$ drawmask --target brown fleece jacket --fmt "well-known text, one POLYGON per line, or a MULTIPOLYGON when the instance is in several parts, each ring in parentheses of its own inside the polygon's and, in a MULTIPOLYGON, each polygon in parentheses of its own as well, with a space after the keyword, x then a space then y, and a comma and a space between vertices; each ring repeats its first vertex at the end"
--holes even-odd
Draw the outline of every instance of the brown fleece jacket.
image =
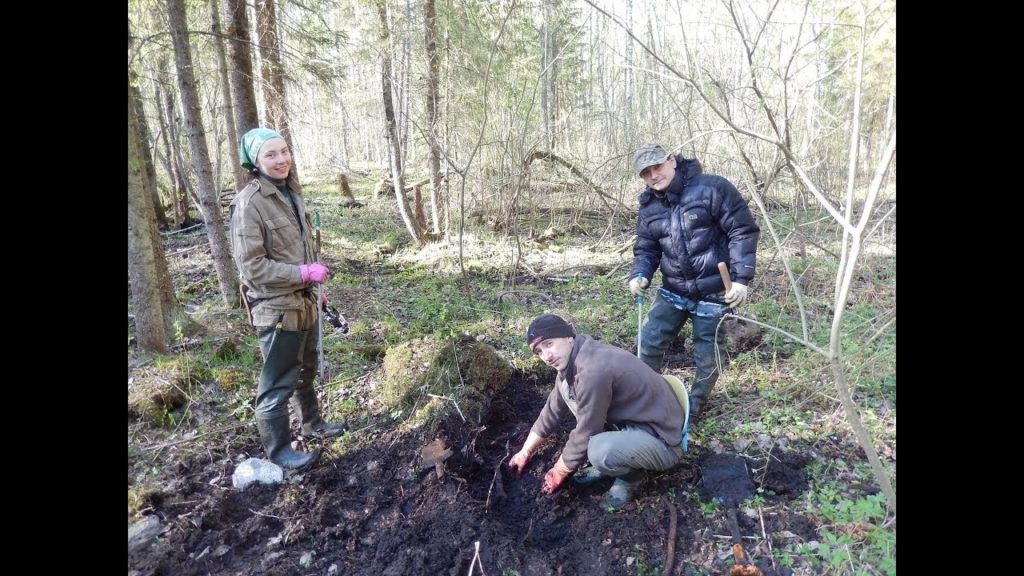
POLYGON ((576 336, 568 367, 557 375, 556 382, 543 409, 532 427, 532 432, 546 438, 556 431, 560 417, 571 411, 557 388, 562 379, 568 384, 570 398, 575 398, 577 405, 577 424, 563 449, 562 458, 567 466, 574 470, 587 459, 587 449, 591 436, 604 432, 606 424, 618 426, 635 425, 659 437, 669 446, 680 445, 684 415, 675 395, 662 377, 635 356, 620 348, 594 340, 589 336, 581 334, 576 336))

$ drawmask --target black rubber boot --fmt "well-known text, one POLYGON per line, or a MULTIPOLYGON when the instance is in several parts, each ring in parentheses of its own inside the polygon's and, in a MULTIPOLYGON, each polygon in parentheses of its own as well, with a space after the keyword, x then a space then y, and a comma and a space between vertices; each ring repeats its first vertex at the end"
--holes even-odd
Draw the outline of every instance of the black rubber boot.
POLYGON ((695 382, 689 396, 689 428, 693 429, 700 417, 708 396, 717 378, 709 378, 695 382))
POLYGON ((712 357, 709 361, 704 361, 705 366, 702 366, 700 359, 698 362, 695 380, 690 391, 689 398, 689 406, 690 426, 691 430, 700 417, 703 409, 712 390, 718 379, 719 373, 712 357))
POLYGON ((312 452, 297 452, 291 446, 291 435, 288 416, 287 414, 271 419, 257 419, 257 424, 261 441, 266 453, 271 461, 283 468, 298 470, 304 469, 316 462, 320 455, 320 450, 316 449, 312 452))
POLYGON ((291 399, 291 403, 301 423, 301 430, 303 435, 316 438, 329 438, 339 436, 349 429, 347 423, 333 424, 323 421, 320 415, 318 403, 315 393, 311 387, 296 389, 291 399))
POLYGON ((314 331, 310 331, 304 343, 301 366, 291 399, 291 405, 301 423, 301 431, 304 436, 321 439, 339 436, 349 429, 347 423, 335 424, 324 422, 321 417, 318 401, 313 384, 318 367, 317 336, 314 331))
POLYGON ((724 330, 718 330, 717 335, 719 340, 716 345, 716 327, 721 319, 693 316, 693 330, 695 374, 689 397, 691 425, 697 421, 720 375, 719 367, 716 358, 716 348, 721 346, 724 335, 724 330))

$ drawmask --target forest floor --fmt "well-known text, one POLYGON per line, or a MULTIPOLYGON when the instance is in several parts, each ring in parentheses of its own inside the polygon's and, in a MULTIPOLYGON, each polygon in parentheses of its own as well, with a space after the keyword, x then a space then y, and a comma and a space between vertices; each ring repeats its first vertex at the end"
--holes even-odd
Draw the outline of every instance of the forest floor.
MULTIPOLYGON (((128 410, 128 533, 149 521, 155 537, 135 547, 129 541, 129 575, 284 574, 422 576, 484 574, 495 576, 570 575, 728 574, 733 564, 728 511, 702 481, 714 454, 736 454, 748 465, 753 494, 739 505, 738 523, 745 551, 765 574, 895 574, 895 519, 869 473, 865 459, 829 390, 793 392, 791 381, 815 378, 802 355, 756 341, 731 348, 732 363, 715 390, 707 413, 693 431, 685 462, 669 471, 649 476, 636 500, 615 513, 599 505, 610 479, 582 489, 570 484, 550 497, 539 490, 544 471, 556 460, 572 423, 537 453, 521 478, 510 475, 503 464, 521 445, 552 384, 554 374, 532 365, 520 340, 528 319, 553 302, 569 311, 620 287, 619 282, 578 276, 568 283, 533 272, 517 286, 521 309, 507 310, 501 297, 479 305, 466 331, 510 358, 517 369, 477 425, 450 410, 431 426, 415 426, 376 398, 381 355, 371 345, 387 348, 433 323, 463 324, 424 309, 420 292, 444 292, 447 304, 461 301, 458 275, 429 284, 425 276, 444 277, 438 264, 412 278, 407 247, 395 252, 395 235, 381 243, 380 223, 396 223, 386 204, 344 211, 325 201, 319 204, 341 240, 325 242, 324 259, 335 271, 329 293, 354 325, 350 335, 331 334, 325 338, 332 378, 318 386, 327 419, 347 418, 354 431, 329 442, 298 437, 301 449, 323 448, 318 465, 300 473, 287 473, 283 485, 233 489, 231 475, 239 461, 263 455, 253 426, 252 397, 260 362, 252 331, 239 310, 224 310, 217 294, 204 233, 197 231, 168 235, 166 249, 181 301, 205 329, 200 335, 182 336, 172 357, 154 357, 137 352, 129 323, 129 393, 147 383, 172 380, 184 394, 184 401, 155 420, 128 410), (421 450, 438 438, 454 452, 440 467, 423 466, 421 450), (481 319, 479 311, 490 307, 499 317, 481 319), (376 239, 360 249, 359 236, 376 239), (666 567, 669 546, 675 549, 671 566, 666 567)), ((895 470, 895 382, 859 396, 887 466, 895 470)), ((599 330, 601 315, 581 321, 612 342, 628 348, 636 328, 636 311, 599 330)), ((679 340, 666 362, 685 382, 692 367, 688 342, 679 340)), ((606 240, 610 247, 629 240, 628 225, 606 240)), ((483 270, 474 272, 474 282, 502 284, 483 270)), ((565 258, 572 245, 555 250, 565 258)))

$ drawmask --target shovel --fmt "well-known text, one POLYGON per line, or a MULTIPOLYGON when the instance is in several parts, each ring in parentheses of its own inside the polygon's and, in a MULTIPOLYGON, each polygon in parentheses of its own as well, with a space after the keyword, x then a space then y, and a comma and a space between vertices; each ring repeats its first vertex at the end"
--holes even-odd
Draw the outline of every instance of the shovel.
POLYGON ((725 505, 728 517, 728 523, 733 541, 732 550, 735 562, 729 572, 729 576, 763 576, 763 572, 749 561, 749 557, 744 551, 738 524, 738 504, 752 495, 754 486, 750 478, 745 461, 740 457, 728 454, 714 454, 705 459, 702 465, 702 474, 703 486, 700 491, 705 498, 717 500, 725 505))

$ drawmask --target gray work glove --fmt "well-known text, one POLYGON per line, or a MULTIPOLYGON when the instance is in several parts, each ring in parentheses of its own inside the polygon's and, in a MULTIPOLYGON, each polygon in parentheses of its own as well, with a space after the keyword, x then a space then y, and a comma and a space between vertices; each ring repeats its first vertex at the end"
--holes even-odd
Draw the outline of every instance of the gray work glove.
POLYGON ((643 290, 649 286, 649 280, 641 276, 637 276, 630 280, 629 284, 629 288, 631 292, 634 296, 640 296, 644 294, 643 290))
POLYGON ((732 308, 738 308, 746 301, 748 294, 748 289, 746 285, 732 281, 731 289, 724 297, 725 302, 732 308))

